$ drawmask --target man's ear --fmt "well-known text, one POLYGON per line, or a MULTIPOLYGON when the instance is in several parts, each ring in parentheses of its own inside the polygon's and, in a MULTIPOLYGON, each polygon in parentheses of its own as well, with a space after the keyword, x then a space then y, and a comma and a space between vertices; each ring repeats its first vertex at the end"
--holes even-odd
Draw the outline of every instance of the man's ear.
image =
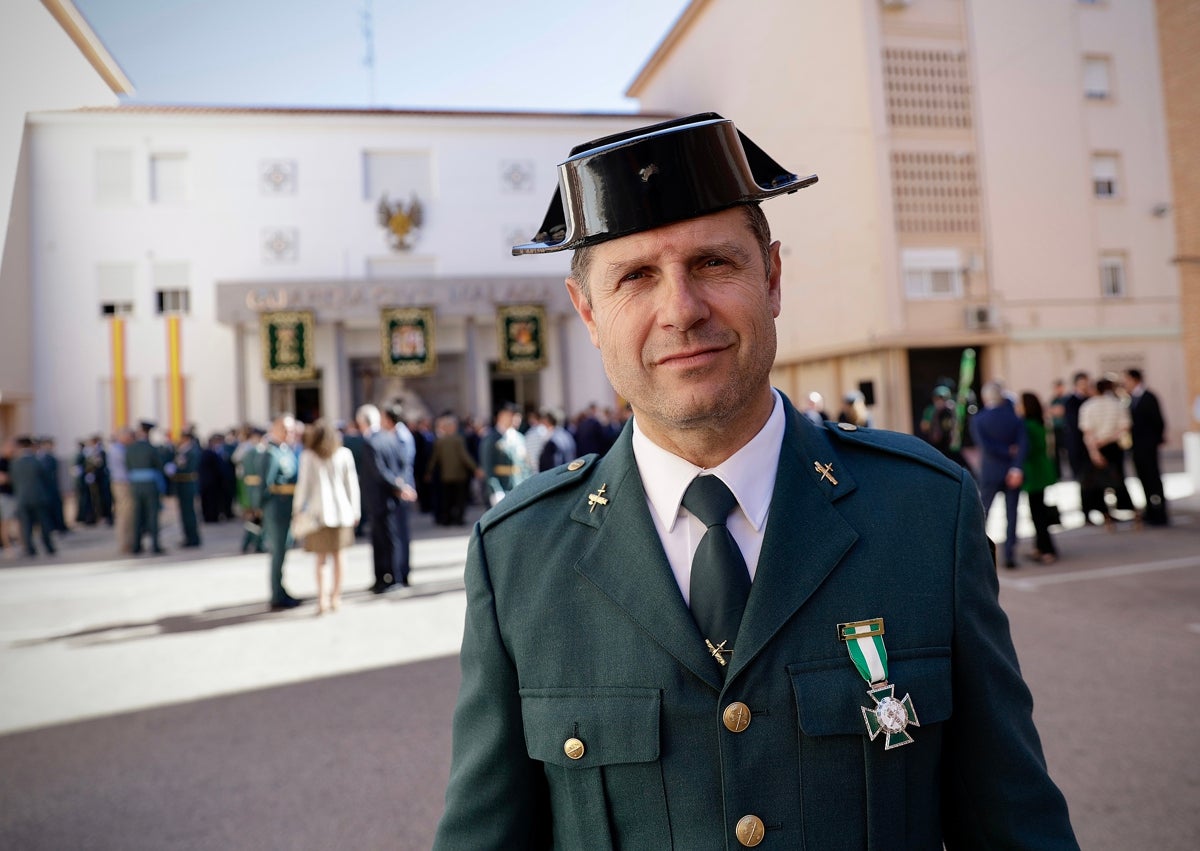
POLYGON ((569 276, 564 280, 574 308, 587 327, 593 346, 599 347, 597 332, 596 326, 590 301, 581 284, 573 277, 569 276))
POLYGON ((773 309, 773 315, 777 319, 781 312, 781 242, 777 240, 772 242, 769 248, 768 291, 768 296, 773 309))

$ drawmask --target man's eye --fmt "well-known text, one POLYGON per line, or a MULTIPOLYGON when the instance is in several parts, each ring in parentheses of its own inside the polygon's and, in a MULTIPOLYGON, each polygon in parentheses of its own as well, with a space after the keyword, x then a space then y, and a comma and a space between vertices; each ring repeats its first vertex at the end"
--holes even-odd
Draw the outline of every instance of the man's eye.
POLYGON ((626 274, 622 279, 622 281, 630 281, 639 280, 645 277, 645 273, 639 270, 626 274))
POLYGON ((707 268, 717 267, 727 265, 727 261, 723 258, 713 257, 714 258, 709 258, 704 261, 703 266, 707 268))

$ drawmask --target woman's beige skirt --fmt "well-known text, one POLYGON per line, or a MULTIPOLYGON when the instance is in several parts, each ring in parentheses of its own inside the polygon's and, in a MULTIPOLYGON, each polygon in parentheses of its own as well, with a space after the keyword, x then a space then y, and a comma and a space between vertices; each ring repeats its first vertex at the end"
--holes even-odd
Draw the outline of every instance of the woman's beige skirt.
POLYGON ((329 554, 354 544, 354 527, 323 527, 305 537, 303 543, 306 552, 329 554))

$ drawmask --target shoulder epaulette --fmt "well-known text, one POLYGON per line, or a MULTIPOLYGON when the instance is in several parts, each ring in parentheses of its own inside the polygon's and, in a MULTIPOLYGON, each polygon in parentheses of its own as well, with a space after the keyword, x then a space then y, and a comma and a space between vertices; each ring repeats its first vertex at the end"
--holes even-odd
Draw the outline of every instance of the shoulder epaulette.
POLYGON ((913 435, 882 429, 864 428, 845 423, 826 422, 825 425, 828 432, 843 445, 855 445, 907 458, 937 470, 957 480, 961 477, 964 468, 947 458, 925 441, 913 435))
POLYGON ((482 530, 489 528, 505 518, 527 506, 547 496, 577 484, 583 480, 600 456, 593 454, 589 454, 568 463, 537 474, 521 483, 504 497, 499 503, 484 514, 479 521, 482 530))

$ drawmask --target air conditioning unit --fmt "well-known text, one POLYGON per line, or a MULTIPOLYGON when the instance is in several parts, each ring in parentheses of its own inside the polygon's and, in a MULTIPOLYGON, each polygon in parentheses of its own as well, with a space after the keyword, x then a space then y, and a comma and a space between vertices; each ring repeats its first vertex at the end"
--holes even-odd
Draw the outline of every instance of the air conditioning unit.
POLYGON ((995 312, 991 306, 985 305, 967 306, 965 313, 965 325, 968 330, 992 330, 996 324, 995 312))

